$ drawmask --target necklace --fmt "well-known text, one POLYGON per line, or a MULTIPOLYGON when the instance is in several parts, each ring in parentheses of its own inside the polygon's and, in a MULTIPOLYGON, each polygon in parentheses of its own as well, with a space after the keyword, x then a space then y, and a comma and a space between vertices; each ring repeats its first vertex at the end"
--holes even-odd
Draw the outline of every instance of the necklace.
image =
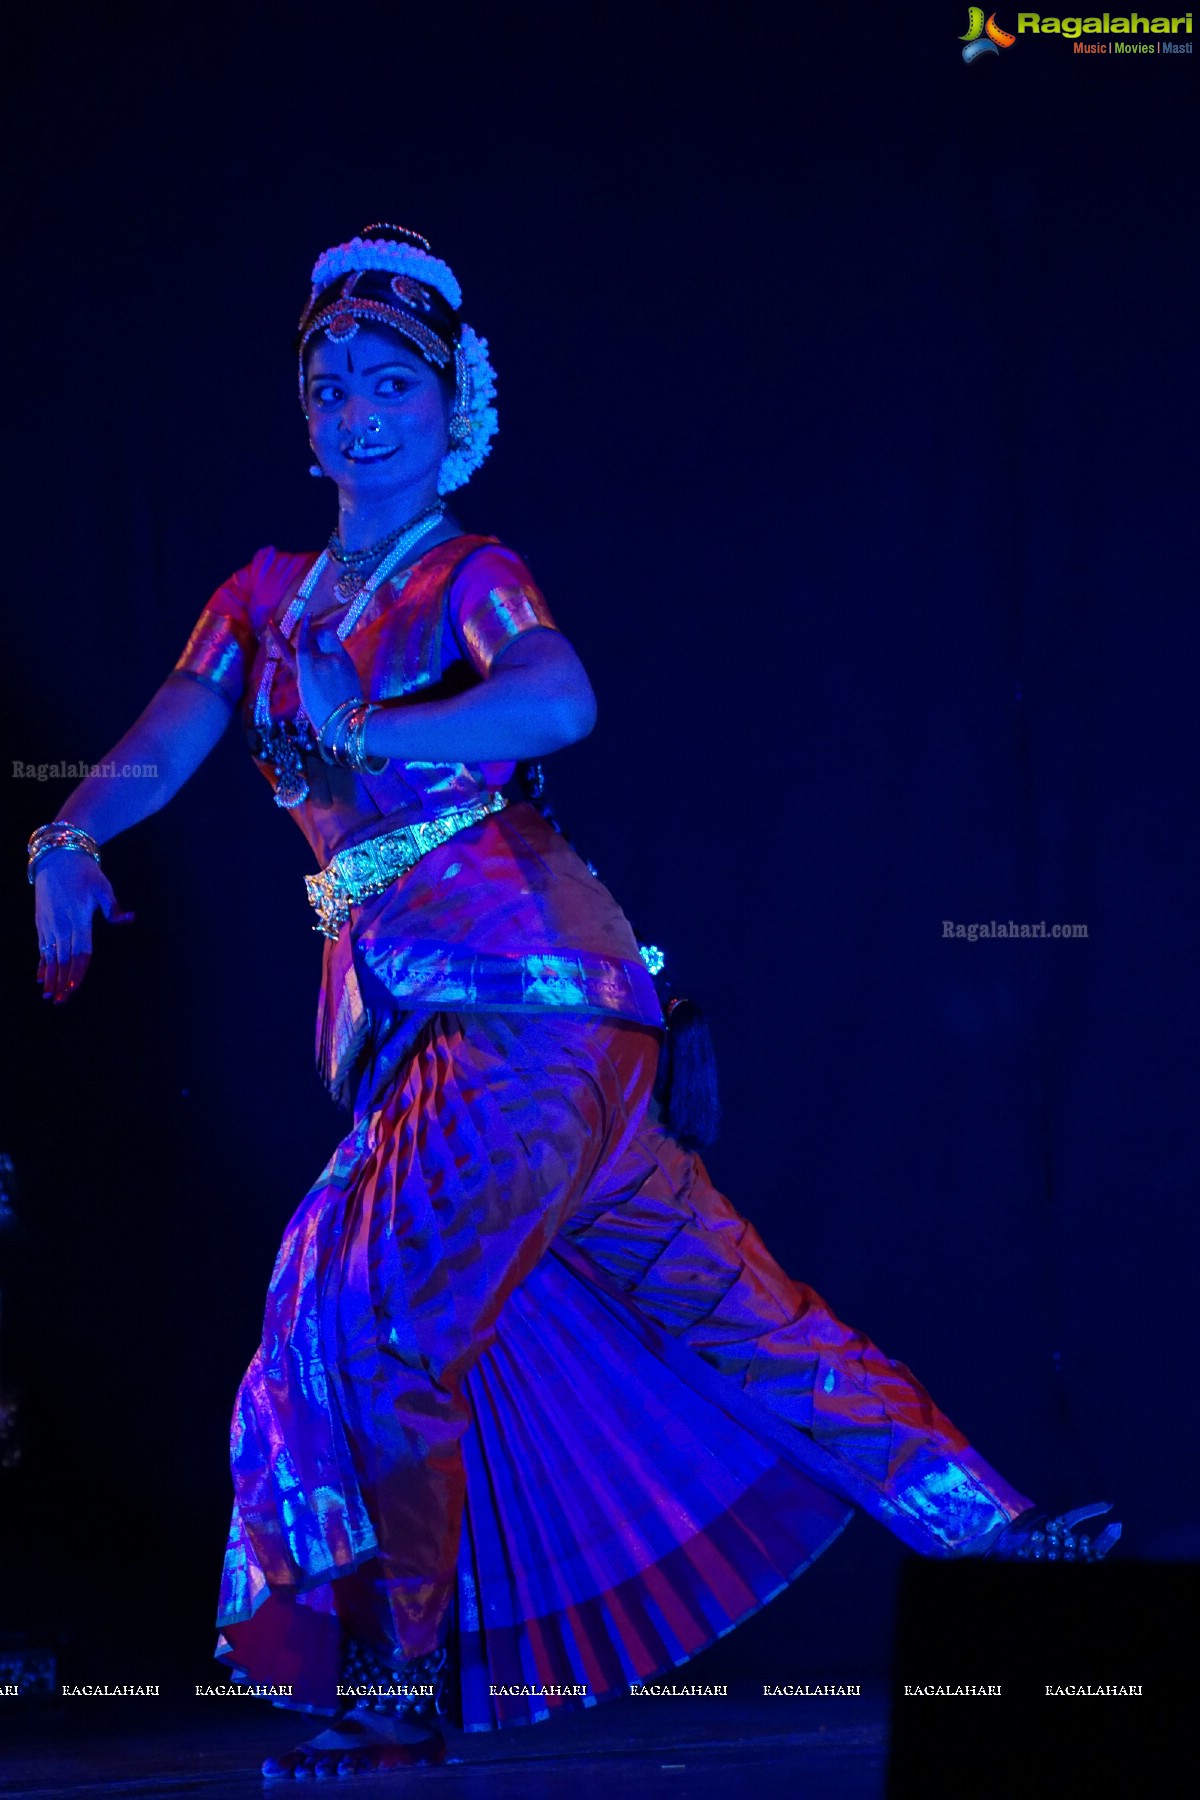
POLYGON ((335 529, 328 540, 327 549, 332 558, 343 567, 344 572, 334 584, 334 592, 341 601, 350 603, 361 593, 366 579, 362 572, 370 563, 385 555, 410 529, 411 522, 405 522, 374 545, 356 550, 347 550, 342 546, 339 532, 335 529))
MULTIPOLYGON (((276 778, 274 798, 277 805, 291 810, 308 797, 309 787, 303 766, 303 752, 317 750, 315 731, 301 704, 293 720, 272 721, 270 710, 271 689, 280 657, 269 647, 254 705, 254 735, 252 746, 258 755, 272 764, 276 778)), ((362 580, 335 632, 343 644, 381 584, 415 544, 442 520, 446 508, 439 502, 405 524, 391 549, 368 580, 362 580)), ((331 558, 329 546, 319 555, 278 625, 282 635, 289 640, 331 558)))

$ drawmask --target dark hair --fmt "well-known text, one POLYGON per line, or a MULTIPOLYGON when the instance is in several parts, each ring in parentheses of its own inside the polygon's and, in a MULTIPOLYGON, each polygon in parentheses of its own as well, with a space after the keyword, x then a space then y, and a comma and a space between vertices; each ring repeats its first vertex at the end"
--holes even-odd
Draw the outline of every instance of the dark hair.
POLYGON ((372 322, 385 326, 391 322, 403 337, 409 335, 404 326, 411 325, 410 343, 435 367, 435 357, 428 353, 440 345, 451 362, 460 333, 461 315, 437 289, 415 277, 386 270, 375 269, 362 271, 352 270, 330 282, 312 295, 299 320, 296 342, 297 354, 316 320, 331 310, 336 314, 363 305, 363 323, 372 322))

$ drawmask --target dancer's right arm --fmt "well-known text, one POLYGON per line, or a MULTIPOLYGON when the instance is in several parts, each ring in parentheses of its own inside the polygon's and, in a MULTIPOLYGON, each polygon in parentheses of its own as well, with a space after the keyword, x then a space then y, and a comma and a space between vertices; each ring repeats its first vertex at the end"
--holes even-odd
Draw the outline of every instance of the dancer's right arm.
MULTIPOLYGON (((89 832, 101 844, 162 808, 179 790, 217 744, 230 719, 232 707, 211 685, 174 673, 165 680, 135 724, 106 755, 101 764, 118 772, 87 776, 60 805, 57 816, 89 832), (119 773, 130 767, 154 773, 119 773)), ((76 850, 62 849, 46 854, 35 871, 35 914, 39 946, 54 946, 57 955, 40 957, 38 975, 45 998, 62 1002, 80 985, 91 958, 93 916, 98 909, 111 922, 124 922, 133 916, 121 911, 109 881, 93 858, 76 850)))

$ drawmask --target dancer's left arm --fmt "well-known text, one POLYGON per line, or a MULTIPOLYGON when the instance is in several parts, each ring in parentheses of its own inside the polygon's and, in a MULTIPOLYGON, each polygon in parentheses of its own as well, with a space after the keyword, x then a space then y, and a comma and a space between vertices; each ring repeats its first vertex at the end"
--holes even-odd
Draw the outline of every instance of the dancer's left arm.
MULTIPOLYGON (((404 762, 459 763, 503 762, 533 760, 585 737, 595 725, 596 703, 589 679, 574 648, 557 629, 524 630, 497 655, 484 679, 476 686, 452 698, 429 701, 407 696, 382 702, 366 723, 365 746, 368 755, 404 762)), ((352 660, 331 632, 319 635, 305 620, 294 652, 273 626, 269 628, 277 650, 295 670, 304 712, 319 727, 342 701, 359 691, 359 679, 352 660)))

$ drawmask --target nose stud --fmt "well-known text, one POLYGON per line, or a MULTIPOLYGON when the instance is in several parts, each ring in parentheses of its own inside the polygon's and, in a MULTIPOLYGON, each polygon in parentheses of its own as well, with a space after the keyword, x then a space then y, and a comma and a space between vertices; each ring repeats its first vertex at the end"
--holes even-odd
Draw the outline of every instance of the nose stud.
POLYGON ((368 416, 366 423, 369 431, 376 433, 380 431, 382 422, 377 415, 372 414, 368 416))

